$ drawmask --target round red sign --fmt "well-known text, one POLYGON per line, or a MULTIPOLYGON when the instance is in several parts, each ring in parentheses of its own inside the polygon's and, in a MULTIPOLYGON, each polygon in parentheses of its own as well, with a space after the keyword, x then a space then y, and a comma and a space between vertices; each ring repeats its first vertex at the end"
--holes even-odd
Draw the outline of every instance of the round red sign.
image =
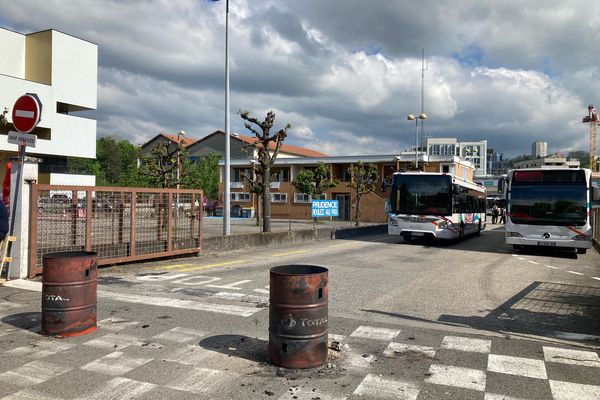
POLYGON ((25 133, 29 133, 36 127, 40 120, 41 112, 41 105, 36 95, 32 94, 25 94, 17 99, 13 107, 12 114, 12 119, 14 127, 18 132, 25 133))

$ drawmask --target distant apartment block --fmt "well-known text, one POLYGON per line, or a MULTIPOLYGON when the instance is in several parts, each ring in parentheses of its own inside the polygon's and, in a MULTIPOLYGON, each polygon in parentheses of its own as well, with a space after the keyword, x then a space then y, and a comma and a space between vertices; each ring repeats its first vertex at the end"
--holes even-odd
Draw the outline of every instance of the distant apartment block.
POLYGON ((474 176, 483 176, 487 175, 487 140, 472 142, 461 142, 454 138, 427 138, 426 143, 426 149, 427 155, 438 156, 457 156, 464 160, 471 162, 475 166, 474 176))
POLYGON ((547 157, 533 159, 514 163, 513 168, 517 169, 530 168, 557 167, 580 168, 580 161, 575 159, 567 159, 556 154, 551 156, 547 157))
POLYGON ((548 146, 547 142, 541 141, 536 141, 532 143, 532 156, 535 157, 546 157, 548 154, 547 148, 548 146))
POLYGON ((38 126, 32 133, 37 135, 36 148, 27 148, 27 154, 42 159, 39 183, 52 183, 52 172, 66 172, 67 157, 96 158, 96 123, 94 119, 82 117, 80 113, 97 109, 97 76, 98 46, 92 43, 52 29, 24 35, 0 27, 0 110, 9 109, 7 126, 0 126, 0 156, 3 162, 17 154, 17 145, 7 143, 8 131, 13 130, 11 114, 12 108, 17 98, 26 93, 36 93, 42 104, 41 120, 38 126))

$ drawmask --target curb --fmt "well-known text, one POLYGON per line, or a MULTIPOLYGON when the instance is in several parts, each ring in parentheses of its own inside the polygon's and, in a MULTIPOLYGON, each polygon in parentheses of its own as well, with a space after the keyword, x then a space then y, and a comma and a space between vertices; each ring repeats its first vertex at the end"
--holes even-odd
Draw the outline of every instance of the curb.
POLYGON ((262 247, 273 245, 278 245, 300 243, 321 240, 346 239, 359 236, 374 235, 387 233, 387 224, 383 225, 378 225, 362 227, 348 228, 333 230, 329 228, 281 232, 257 233, 253 233, 221 237, 202 238, 202 254, 209 253, 220 253, 251 248, 262 247))

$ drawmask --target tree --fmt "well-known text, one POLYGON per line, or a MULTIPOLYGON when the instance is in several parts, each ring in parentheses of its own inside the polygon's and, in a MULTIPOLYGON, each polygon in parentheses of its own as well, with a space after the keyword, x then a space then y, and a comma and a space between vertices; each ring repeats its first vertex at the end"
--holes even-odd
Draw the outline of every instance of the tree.
POLYGON ((220 157, 218 153, 213 152, 201 158, 197 161, 184 160, 182 166, 182 170, 186 172, 182 179, 181 184, 183 188, 190 189, 202 189, 205 196, 212 200, 218 199, 219 168, 218 164, 220 157))
POLYGON ((264 121, 260 121, 250 115, 249 111, 241 111, 240 109, 239 113, 242 119, 245 121, 244 126, 254 134, 256 140, 251 143, 244 143, 244 148, 251 146, 258 148, 258 162, 255 169, 256 179, 260 179, 262 183, 262 192, 261 194, 263 206, 263 232, 271 232, 270 199, 271 167, 274 163, 279 153, 281 146, 287 135, 287 130, 291 128, 291 124, 286 124, 284 128, 273 134, 270 132, 274 124, 275 114, 272 110, 268 112, 264 121))
POLYGON ((360 212, 360 202, 363 195, 375 191, 375 188, 378 177, 376 165, 372 163, 366 164, 362 161, 358 161, 358 164, 353 164, 347 169, 350 176, 350 182, 347 187, 354 189, 356 209, 355 216, 355 226, 359 226, 360 212))
POLYGON ((260 205, 262 198, 261 196, 263 192, 264 188, 262 177, 263 177, 263 173, 257 171, 260 167, 257 162, 253 162, 252 176, 248 176, 244 173, 242 178, 245 190, 256 195, 257 197, 256 222, 257 227, 260 223, 260 205))
POLYGON ((292 183, 298 192, 310 195, 312 198, 319 199, 321 198, 323 194, 335 187, 336 187, 339 182, 332 179, 331 170, 322 162, 318 162, 316 168, 312 169, 305 169, 299 172, 296 178, 292 183))
POLYGON ((141 177, 147 181, 151 187, 170 188, 175 188, 179 182, 181 184, 182 177, 187 175, 190 165, 188 162, 181 163, 181 169, 178 181, 177 167, 178 169, 178 158, 185 161, 188 157, 188 153, 183 145, 183 141, 180 141, 176 146, 172 146, 171 143, 161 142, 151 148, 150 153, 141 156, 142 162, 139 173, 141 177))

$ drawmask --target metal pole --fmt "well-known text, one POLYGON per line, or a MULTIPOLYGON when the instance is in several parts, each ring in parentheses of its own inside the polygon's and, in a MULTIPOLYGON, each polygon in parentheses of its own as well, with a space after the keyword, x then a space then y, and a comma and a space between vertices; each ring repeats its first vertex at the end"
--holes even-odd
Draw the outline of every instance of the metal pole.
POLYGON ((224 178, 224 197, 223 220, 223 236, 229 236, 231 232, 230 231, 230 107, 229 92, 230 88, 229 73, 229 40, 228 36, 229 16, 229 0, 226 0, 226 11, 225 34, 225 118, 225 155, 224 178))
POLYGON ((418 169, 418 123, 419 117, 415 118, 416 127, 415 132, 415 144, 416 142, 415 151, 415 168, 418 169))
MULTIPOLYGON (((14 236, 15 219, 17 211, 19 195, 23 173, 24 165, 24 160, 25 156, 26 146, 20 144, 19 149, 19 169, 17 175, 17 181, 15 185, 15 188, 13 200, 11 203, 10 211, 10 215, 9 236, 14 236)), ((14 262, 9 262, 8 266, 7 275, 7 280, 10 280, 11 276, 11 268, 14 262)), ((7 246, 9 246, 7 253, 9 257, 11 256, 12 246, 12 242, 8 240, 7 246)), ((4 261, 2 259, 2 264, 4 261)))

